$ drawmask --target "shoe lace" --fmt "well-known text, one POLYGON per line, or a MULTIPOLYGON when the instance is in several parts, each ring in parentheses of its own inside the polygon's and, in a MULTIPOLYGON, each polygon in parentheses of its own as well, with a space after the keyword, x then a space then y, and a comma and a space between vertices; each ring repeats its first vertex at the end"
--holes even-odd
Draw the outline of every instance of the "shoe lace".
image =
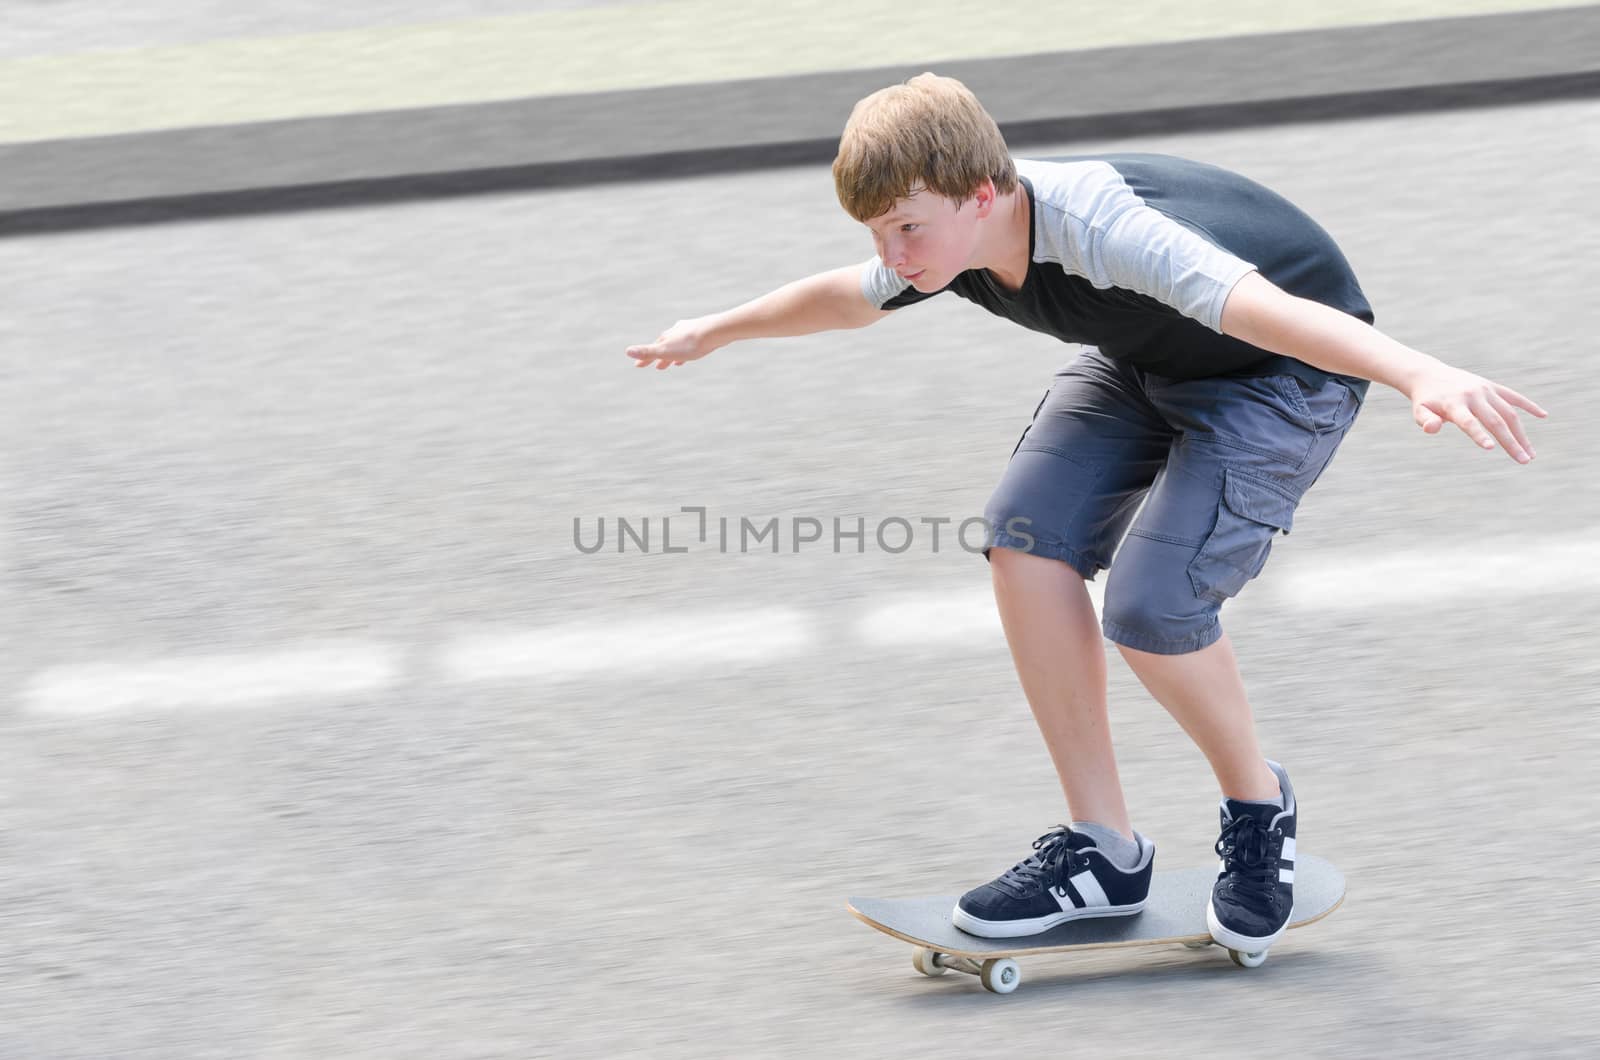
POLYGON ((1002 875, 996 884, 1008 890, 1015 897, 1022 898, 1047 886, 1064 895, 1064 882, 1069 877, 1087 866, 1087 861, 1068 844, 1072 835, 1068 826, 1060 825, 1036 839, 1032 844, 1037 853, 1019 863, 1002 875))
POLYGON ((1225 826, 1214 848, 1224 864, 1224 871, 1235 890, 1266 900, 1275 898, 1278 879, 1278 867, 1271 840, 1281 834, 1264 828, 1257 819, 1242 812, 1225 826))

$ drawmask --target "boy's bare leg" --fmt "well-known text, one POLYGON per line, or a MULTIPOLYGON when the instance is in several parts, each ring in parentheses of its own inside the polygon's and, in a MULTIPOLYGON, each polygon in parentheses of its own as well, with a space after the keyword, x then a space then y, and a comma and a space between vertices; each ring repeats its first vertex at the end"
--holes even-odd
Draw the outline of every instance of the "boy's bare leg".
POLYGON ((1095 822, 1116 829, 1131 840, 1133 834, 1116 767, 1107 712, 1106 668, 1101 629, 1083 578, 1065 562, 996 546, 989 554, 996 601, 1020 681, 1051 755, 1074 820, 1095 822))
POLYGON ((1218 641, 1199 651, 1177 655, 1154 654, 1118 645, 1119 650, 1144 686, 1169 712, 1208 759, 1225 797, 1243 800, 1264 800, 1278 797, 1279 781, 1266 765, 1257 738, 1253 717, 1229 637, 1225 633, 1218 641))

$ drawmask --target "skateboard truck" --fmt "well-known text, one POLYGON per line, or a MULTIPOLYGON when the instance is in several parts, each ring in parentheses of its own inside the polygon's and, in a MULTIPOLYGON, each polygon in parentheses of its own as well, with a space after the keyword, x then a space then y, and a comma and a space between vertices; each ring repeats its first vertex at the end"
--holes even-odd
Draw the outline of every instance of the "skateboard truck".
POLYGON ((941 975, 948 970, 954 970, 978 977, 985 989, 995 993, 1009 993, 1015 990, 1021 981, 1021 970, 1015 961, 1009 958, 991 958, 980 961, 965 957, 947 955, 922 946, 913 953, 913 965, 920 974, 932 977, 941 975))
MULTIPOLYGON (((1021 982, 1021 969, 1013 959, 1006 957, 977 960, 967 957, 948 955, 926 947, 920 947, 913 953, 913 965, 918 972, 928 977, 938 977, 950 969, 978 977, 984 988, 994 993, 1004 994, 1015 991, 1021 982)), ((1268 950, 1252 952, 1230 949, 1228 954, 1234 963, 1245 968, 1259 967, 1267 958, 1268 950)), ((1210 941, 1188 941, 1181 944, 1187 949, 1202 950, 1218 944, 1210 941)))

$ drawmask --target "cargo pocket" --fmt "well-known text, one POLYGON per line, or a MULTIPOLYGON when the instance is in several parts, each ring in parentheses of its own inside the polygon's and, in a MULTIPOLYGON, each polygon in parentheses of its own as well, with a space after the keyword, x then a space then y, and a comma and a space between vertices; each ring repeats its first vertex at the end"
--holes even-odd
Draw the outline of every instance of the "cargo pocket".
POLYGON ((1187 569, 1196 596, 1220 602, 1234 596, 1261 571, 1271 550, 1273 538, 1280 531, 1286 534, 1291 530, 1296 501, 1264 481, 1224 468, 1224 482, 1214 528, 1187 569))

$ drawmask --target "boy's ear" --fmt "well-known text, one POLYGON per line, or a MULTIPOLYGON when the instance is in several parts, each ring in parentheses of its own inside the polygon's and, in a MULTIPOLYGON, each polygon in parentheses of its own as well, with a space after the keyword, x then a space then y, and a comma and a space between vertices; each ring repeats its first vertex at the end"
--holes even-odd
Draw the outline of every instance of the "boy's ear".
POLYGON ((992 212, 995 202, 996 190, 991 178, 987 178, 972 192, 972 198, 976 205, 976 214, 979 219, 985 218, 992 212))

